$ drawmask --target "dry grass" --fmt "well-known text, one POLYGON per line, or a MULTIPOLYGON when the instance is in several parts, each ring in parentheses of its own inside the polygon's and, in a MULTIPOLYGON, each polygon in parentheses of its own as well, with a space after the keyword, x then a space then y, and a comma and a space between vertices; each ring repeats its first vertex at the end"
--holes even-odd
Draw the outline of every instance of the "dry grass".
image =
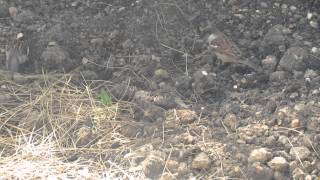
POLYGON ((1 86, 0 91, 0 146, 1 150, 0 161, 0 179, 46 179, 50 178, 59 179, 69 178, 82 179, 106 179, 114 177, 126 177, 131 180, 134 177, 125 171, 126 163, 120 153, 126 150, 121 147, 129 147, 130 143, 129 139, 120 135, 118 131, 121 123, 128 123, 125 118, 120 118, 124 114, 130 117, 130 104, 123 102, 115 102, 109 107, 103 105, 100 100, 99 93, 101 88, 106 88, 109 82, 89 82, 75 76, 69 74, 53 78, 47 75, 40 76, 38 79, 30 83, 21 85, 6 81, 0 81, 1 86), (111 146, 116 143, 122 144, 122 146, 116 150, 111 146))

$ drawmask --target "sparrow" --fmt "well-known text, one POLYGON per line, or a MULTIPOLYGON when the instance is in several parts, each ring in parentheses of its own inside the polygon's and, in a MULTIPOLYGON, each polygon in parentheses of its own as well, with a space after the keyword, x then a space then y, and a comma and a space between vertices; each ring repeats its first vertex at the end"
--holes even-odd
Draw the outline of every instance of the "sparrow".
POLYGON ((21 33, 19 33, 13 43, 6 48, 6 68, 13 73, 14 72, 19 72, 20 65, 24 63, 28 60, 28 57, 29 49, 24 47, 25 45, 24 39, 24 35, 21 33))
POLYGON ((235 43, 230 40, 225 34, 218 30, 216 30, 207 38, 208 44, 208 48, 210 52, 214 53, 217 57, 219 59, 223 62, 226 63, 232 63, 243 64, 248 66, 258 72, 262 72, 262 68, 254 63, 243 57, 243 56, 241 52, 235 43))

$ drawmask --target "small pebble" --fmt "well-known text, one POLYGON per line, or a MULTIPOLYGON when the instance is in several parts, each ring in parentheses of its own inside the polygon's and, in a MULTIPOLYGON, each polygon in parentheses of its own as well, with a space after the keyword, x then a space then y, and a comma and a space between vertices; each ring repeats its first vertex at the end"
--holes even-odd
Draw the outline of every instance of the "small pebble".
POLYGON ((282 4, 281 7, 283 9, 287 9, 288 7, 288 5, 286 4, 282 4))
POLYGON ((262 162, 262 163, 266 161, 271 157, 271 153, 269 152, 268 151, 266 148, 261 148, 259 149, 255 149, 251 152, 248 160, 251 162, 262 162))
POLYGON ((290 10, 293 11, 294 11, 298 8, 295 6, 290 6, 290 10))
POLYGON ((196 156, 192 162, 191 167, 195 169, 206 169, 210 167, 211 161, 209 157, 206 153, 202 152, 196 156))
POLYGON ((18 11, 17 8, 13 7, 9 7, 9 13, 11 17, 16 17, 18 11))
POLYGON ((288 169, 289 165, 286 159, 282 157, 274 157, 272 160, 267 163, 269 167, 270 167, 274 170, 284 172, 288 169))
POLYGON ((309 157, 311 153, 309 149, 306 147, 302 146, 300 147, 292 147, 290 150, 290 155, 294 156, 297 159, 304 160, 309 157))
POLYGON ((268 6, 269 5, 265 2, 261 2, 260 5, 262 8, 267 8, 268 6))
POLYGON ((319 48, 315 47, 312 47, 311 50, 312 53, 318 53, 319 52, 319 48))
POLYGON ((308 12, 307 15, 307 19, 309 20, 313 17, 313 13, 308 12))
POLYGON ((316 30, 319 26, 319 25, 317 21, 310 21, 309 23, 311 27, 315 28, 316 30))
POLYGON ((293 119, 291 123, 291 127, 294 128, 300 128, 301 127, 300 120, 298 119, 293 119))

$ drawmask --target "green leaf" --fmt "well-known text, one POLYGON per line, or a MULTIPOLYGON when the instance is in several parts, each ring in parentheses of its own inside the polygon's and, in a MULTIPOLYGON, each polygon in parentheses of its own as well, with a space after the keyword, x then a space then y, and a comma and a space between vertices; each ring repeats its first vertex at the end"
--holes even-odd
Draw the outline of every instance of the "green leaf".
POLYGON ((103 88, 100 93, 100 98, 103 105, 107 106, 111 106, 112 102, 112 100, 110 96, 108 94, 103 88))

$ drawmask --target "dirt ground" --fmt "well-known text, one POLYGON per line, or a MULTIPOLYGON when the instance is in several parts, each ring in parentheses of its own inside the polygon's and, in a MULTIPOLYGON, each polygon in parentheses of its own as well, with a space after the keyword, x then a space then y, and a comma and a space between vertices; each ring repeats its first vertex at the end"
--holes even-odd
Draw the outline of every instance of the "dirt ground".
MULTIPOLYGON (((62 1, 46 0, 0 0, 1 75, 0 116, 1 149, 0 168, 5 169, 0 175, 5 178, 20 178, 12 173, 25 168, 14 164, 10 159, 21 162, 21 141, 39 147, 49 142, 54 144, 55 159, 52 163, 81 167, 88 170, 79 179, 255 179, 309 179, 320 179, 320 37, 320 1, 316 0, 139 0, 66 0, 62 1), (263 68, 263 72, 256 72, 245 65, 221 62, 216 55, 208 51, 207 38, 217 28, 236 43, 244 56, 263 68), (112 105, 106 106, 100 101, 102 88, 112 97, 112 105), (9 58, 10 48, 19 48, 12 56, 16 61, 9 58)), ((49 170, 41 177, 45 179, 59 172, 49 170)), ((73 177, 81 173, 77 170, 67 173, 73 177)), ((24 177, 37 178, 25 172, 24 177)), ((30 158, 26 163, 38 164, 30 158)), ((41 159, 43 155, 28 154, 41 159)), ((33 165, 38 169, 44 167, 33 165)))

